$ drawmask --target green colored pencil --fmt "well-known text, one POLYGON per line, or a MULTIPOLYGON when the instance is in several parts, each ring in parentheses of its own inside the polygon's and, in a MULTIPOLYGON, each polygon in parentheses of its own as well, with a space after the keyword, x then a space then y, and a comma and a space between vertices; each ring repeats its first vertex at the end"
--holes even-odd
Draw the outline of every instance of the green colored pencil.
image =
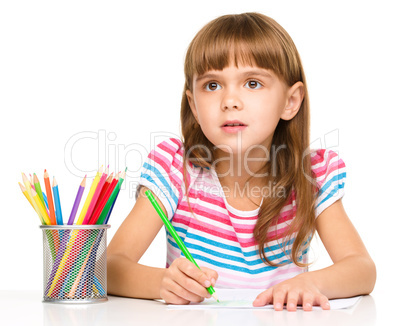
MULTIPOLYGON (((183 242, 170 222, 157 202, 152 194, 148 189, 145 193, 150 201, 162 220, 171 235, 187 259, 191 261, 193 263, 200 269, 200 268, 192 256, 183 242)), ((208 290, 208 291, 214 299, 216 299, 218 303, 220 301, 219 300, 212 285, 206 289, 208 290)))

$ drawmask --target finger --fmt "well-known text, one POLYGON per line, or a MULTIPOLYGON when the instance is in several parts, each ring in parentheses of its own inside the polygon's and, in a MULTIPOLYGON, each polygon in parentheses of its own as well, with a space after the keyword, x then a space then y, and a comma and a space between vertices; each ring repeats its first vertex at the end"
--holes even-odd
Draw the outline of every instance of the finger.
POLYGON ((299 292, 297 291, 289 291, 287 295, 287 310, 290 311, 296 311, 297 309, 297 305, 299 297, 299 292))
POLYGON ((304 293, 303 298, 303 310, 306 311, 312 311, 312 307, 314 302, 314 296, 310 293, 304 293))
MULTIPOLYGON (((179 263, 178 266, 181 272, 188 276, 190 278, 199 283, 200 286, 196 288, 200 289, 202 288, 207 292, 205 288, 207 288, 211 286, 211 282, 208 278, 206 274, 192 263, 190 261, 186 260, 179 263)), ((206 293, 202 291, 201 291, 201 293, 206 293)))
POLYGON ((276 290, 273 294, 273 299, 274 309, 277 311, 279 311, 283 310, 283 306, 286 299, 287 293, 286 291, 282 290, 276 290))
MULTIPOLYGON (((189 292, 194 294, 198 297, 200 297, 195 300, 199 303, 202 297, 202 299, 211 297, 211 296, 206 288, 206 285, 203 285, 199 283, 195 280, 183 272, 184 271, 179 270, 179 272, 176 276, 174 280, 174 281, 189 292)), ((192 302, 194 299, 194 297, 192 297, 192 302)), ((211 284, 210 281, 208 288, 211 284)))
POLYGON ((270 288, 265 291, 259 294, 256 298, 253 303, 253 306, 258 307, 266 305, 270 303, 272 303, 272 295, 273 291, 272 288, 270 288))
POLYGON ((320 295, 317 300, 317 302, 321 307, 324 310, 330 310, 330 304, 328 298, 324 295, 320 295))
POLYGON ((210 269, 206 267, 200 267, 201 269, 210 281, 212 286, 215 286, 217 280, 219 276, 217 272, 214 270, 210 269))
MULTIPOLYGON (((205 299, 205 295, 198 295, 194 289, 194 285, 195 284, 197 286, 201 286, 199 284, 193 281, 187 277, 185 277, 186 280, 180 282, 180 280, 178 279, 169 281, 167 287, 169 291, 182 298, 188 301, 193 302, 201 302, 205 299), (194 283, 194 284, 189 285, 188 280, 193 282, 194 283)), ((204 289, 208 295, 210 294, 204 289)))
POLYGON ((161 295, 162 299, 168 304, 183 305, 189 304, 190 302, 190 301, 183 298, 170 291, 164 291, 161 295))

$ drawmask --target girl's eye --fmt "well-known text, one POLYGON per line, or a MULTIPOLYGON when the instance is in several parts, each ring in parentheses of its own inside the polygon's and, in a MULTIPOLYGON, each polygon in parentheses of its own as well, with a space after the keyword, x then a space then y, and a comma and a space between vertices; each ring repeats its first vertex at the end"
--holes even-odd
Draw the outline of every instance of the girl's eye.
POLYGON ((246 87, 252 89, 258 89, 262 86, 259 82, 254 80, 251 80, 246 83, 246 87))
POLYGON ((221 87, 218 83, 214 82, 210 82, 205 85, 205 89, 208 91, 214 91, 220 89, 221 89, 221 87))

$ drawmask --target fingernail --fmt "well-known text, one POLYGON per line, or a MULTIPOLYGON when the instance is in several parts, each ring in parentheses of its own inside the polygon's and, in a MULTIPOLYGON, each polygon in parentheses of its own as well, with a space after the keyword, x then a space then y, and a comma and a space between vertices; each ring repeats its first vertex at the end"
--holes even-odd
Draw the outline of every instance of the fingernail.
POLYGON ((296 307, 294 303, 290 303, 288 306, 288 309, 291 310, 295 310, 296 307))
POLYGON ((215 286, 216 281, 213 277, 211 280, 212 286, 215 286))
POLYGON ((330 303, 328 302, 327 301, 324 305, 324 309, 330 309, 330 303))
POLYGON ((305 305, 305 309, 307 310, 311 310, 312 309, 312 305, 310 303, 306 303, 305 305))
POLYGON ((276 303, 275 306, 275 310, 280 310, 284 307, 279 303, 276 303))
POLYGON ((208 280, 206 281, 205 281, 204 285, 205 283, 205 287, 207 287, 207 288, 211 286, 211 282, 208 280))

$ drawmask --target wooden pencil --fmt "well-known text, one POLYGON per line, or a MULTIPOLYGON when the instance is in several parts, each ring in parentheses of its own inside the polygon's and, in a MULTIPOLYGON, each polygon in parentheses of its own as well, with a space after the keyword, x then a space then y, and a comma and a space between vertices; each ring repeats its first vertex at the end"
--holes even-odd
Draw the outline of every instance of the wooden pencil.
POLYGON ((56 180, 54 176, 53 179, 53 183, 52 187, 53 191, 55 205, 56 211, 56 220, 58 225, 63 225, 63 220, 61 206, 59 192, 58 185, 56 180))
POLYGON ((42 216, 39 210, 39 208, 35 202, 33 198, 32 193, 31 191, 32 187, 30 182, 24 173, 22 173, 23 183, 25 184, 25 188, 32 204, 39 217, 41 220, 42 224, 46 225, 45 221, 42 216))
POLYGON ((86 174, 80 185, 75 199, 71 213, 67 224, 69 225, 73 225, 76 214, 82 197, 86 184, 86 174))
POLYGON ((48 198, 49 214, 50 220, 52 225, 56 225, 57 224, 56 219, 54 206, 52 192, 50 184, 49 175, 46 169, 45 168, 44 175, 44 181, 46 190, 47 198, 48 198))

